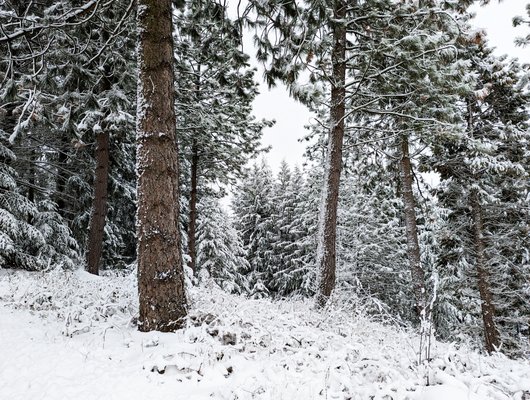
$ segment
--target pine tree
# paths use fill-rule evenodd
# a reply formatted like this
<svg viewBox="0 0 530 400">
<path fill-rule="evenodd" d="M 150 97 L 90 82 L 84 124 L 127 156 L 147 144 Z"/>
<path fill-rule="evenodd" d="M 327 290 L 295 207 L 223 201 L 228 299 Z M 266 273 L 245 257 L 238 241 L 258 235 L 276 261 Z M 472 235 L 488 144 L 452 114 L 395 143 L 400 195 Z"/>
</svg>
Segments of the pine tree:
<svg viewBox="0 0 530 400">
<path fill-rule="evenodd" d="M 239 25 L 228 18 L 226 6 L 214 1 L 208 0 L 199 2 L 188 2 L 177 19 L 176 67 L 180 77 L 177 81 L 177 116 L 180 131 L 179 142 L 183 164 L 190 169 L 183 172 L 187 185 L 185 194 L 188 202 L 187 239 L 191 270 L 196 270 L 196 234 L 197 204 L 203 194 L 211 190 L 214 185 L 226 185 L 241 176 L 243 167 L 249 159 L 260 151 L 260 141 L 263 128 L 272 124 L 267 121 L 257 121 L 252 113 L 252 102 L 257 94 L 257 86 L 254 80 L 254 70 L 250 68 L 247 55 L 241 51 L 241 34 Z"/>
<path fill-rule="evenodd" d="M 187 311 L 180 243 L 179 215 L 178 157 L 176 141 L 176 120 L 174 110 L 174 91 L 172 21 L 172 1 L 141 0 L 138 4 L 138 18 L 139 48 L 138 57 L 139 71 L 137 139 L 138 203 L 137 221 L 138 227 L 138 279 L 140 306 L 139 329 L 143 331 L 159 330 L 170 331 L 181 327 Z"/>
<path fill-rule="evenodd" d="M 443 179 L 438 192 L 441 202 L 448 211 L 445 234 L 442 239 L 443 249 L 441 257 L 447 280 L 461 279 L 463 284 L 453 288 L 455 308 L 463 310 L 462 317 L 478 321 L 482 317 L 486 351 L 491 352 L 505 346 L 505 351 L 517 351 L 518 344 L 528 331 L 524 321 L 529 312 L 523 300 L 525 283 L 521 278 L 528 272 L 527 250 L 522 243 L 527 241 L 529 220 L 528 211 L 524 205 L 528 195 L 528 157 L 524 149 L 528 144 L 528 111 L 524 108 L 528 100 L 517 83 L 519 67 L 516 63 L 494 57 L 480 34 L 476 34 L 464 42 L 463 51 L 477 77 L 475 90 L 466 96 L 461 109 L 467 122 L 466 134 L 451 141 L 438 143 L 434 148 L 432 163 Z"/>
</svg>

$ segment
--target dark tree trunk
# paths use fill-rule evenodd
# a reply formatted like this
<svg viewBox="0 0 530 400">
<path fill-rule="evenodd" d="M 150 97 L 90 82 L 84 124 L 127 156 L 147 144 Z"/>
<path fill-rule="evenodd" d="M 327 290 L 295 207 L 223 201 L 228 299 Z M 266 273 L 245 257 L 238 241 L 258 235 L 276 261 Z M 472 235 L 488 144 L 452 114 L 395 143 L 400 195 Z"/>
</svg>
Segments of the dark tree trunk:
<svg viewBox="0 0 530 400">
<path fill-rule="evenodd" d="M 336 235 L 337 213 L 340 177 L 342 166 L 342 154 L 344 130 L 345 104 L 346 48 L 346 26 L 341 22 L 333 22 L 332 76 L 330 122 L 330 128 L 326 168 L 319 225 L 318 250 L 317 261 L 318 273 L 317 302 L 318 306 L 324 306 L 331 294 L 335 286 L 336 264 Z M 336 0 L 334 4 L 334 20 L 342 21 L 346 18 L 347 2 L 343 0 Z"/>
<path fill-rule="evenodd" d="M 415 306 L 417 314 L 421 317 L 426 305 L 425 279 L 423 269 L 421 265 L 421 260 L 415 206 L 415 200 L 413 192 L 413 179 L 412 168 L 409 151 L 408 137 L 404 135 L 401 138 L 400 176 L 402 191 L 402 195 L 404 206 L 404 214 L 407 242 L 407 256 L 411 273 L 413 290 L 416 302 Z"/>
<path fill-rule="evenodd" d="M 66 197 L 66 183 L 68 179 L 67 169 L 68 153 L 67 155 L 68 147 L 68 143 L 67 138 L 63 135 L 59 143 L 57 162 L 58 167 L 57 170 L 56 191 L 55 195 L 58 211 L 61 216 L 66 218 L 68 217 L 67 213 L 65 197 Z"/>
<path fill-rule="evenodd" d="M 176 121 L 174 109 L 174 86 L 171 0 L 138 0 L 138 9 L 139 51 L 138 55 L 139 73 L 137 139 L 138 208 L 137 215 L 139 313 L 139 330 L 144 331 L 172 331 L 179 328 L 183 325 L 187 310 L 180 243 L 179 218 L 178 156 L 176 141 Z"/>
<path fill-rule="evenodd" d="M 194 139 L 192 146 L 191 173 L 190 191 L 189 212 L 188 237 L 188 246 L 190 259 L 190 263 L 189 265 L 195 275 L 196 272 L 196 261 L 197 257 L 196 248 L 196 232 L 197 210 L 198 165 L 199 161 L 198 148 L 196 141 Z"/>
<path fill-rule="evenodd" d="M 91 216 L 89 224 L 89 228 L 86 259 L 87 265 L 87 271 L 92 274 L 99 275 L 99 268 L 103 251 L 104 236 L 104 232 L 106 220 L 108 192 L 108 180 L 110 165 L 110 136 L 105 125 L 106 124 L 102 124 L 104 129 L 96 134 L 96 145 L 95 156 L 96 164 L 94 174 L 94 197 L 92 203 Z M 111 83 L 108 77 L 112 74 L 109 68 L 105 68 L 105 75 L 102 80 L 101 91 L 102 93 L 111 89 Z M 102 36 L 106 38 L 106 33 Z"/>
<path fill-rule="evenodd" d="M 489 354 L 499 348 L 500 342 L 500 338 L 494 321 L 495 311 L 487 267 L 486 264 L 485 244 L 483 236 L 483 223 L 482 210 L 477 191 L 473 189 L 470 194 L 470 205 L 472 213 L 473 227 L 473 240 L 475 251 L 475 259 L 478 281 L 478 285 L 481 301 L 481 309 L 484 327 L 485 348 Z"/>
<path fill-rule="evenodd" d="M 87 271 L 95 275 L 99 275 L 99 267 L 103 249 L 104 232 L 107 209 L 108 185 L 110 143 L 108 131 L 102 131 L 97 133 L 96 138 L 96 164 L 94 182 L 94 196 L 90 221 L 87 251 Z"/>
</svg>

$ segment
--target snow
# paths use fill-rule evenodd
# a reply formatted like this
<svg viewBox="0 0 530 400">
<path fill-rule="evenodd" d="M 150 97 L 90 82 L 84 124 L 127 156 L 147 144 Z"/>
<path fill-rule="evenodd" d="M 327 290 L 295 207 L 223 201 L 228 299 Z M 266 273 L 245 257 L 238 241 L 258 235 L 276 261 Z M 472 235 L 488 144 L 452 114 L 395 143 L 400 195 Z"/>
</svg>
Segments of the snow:
<svg viewBox="0 0 530 400">
<path fill-rule="evenodd" d="M 412 333 L 397 327 L 384 325 L 363 314 L 361 305 L 336 303 L 320 313 L 308 300 L 288 300 L 273 302 L 265 299 L 253 300 L 226 294 L 210 283 L 190 290 L 190 318 L 187 328 L 175 333 L 139 333 L 134 325 L 137 304 L 134 274 L 97 277 L 79 271 L 69 272 L 54 270 L 42 273 L 29 273 L 0 270 L 0 399 L 20 400 L 33 399 L 143 399 L 240 399 L 300 400 L 321 399 L 483 400 L 526 399 L 530 390 L 530 363 L 526 360 L 511 360 L 501 355 L 486 356 L 464 347 L 458 348 L 451 344 L 433 343 L 431 363 L 417 365 L 418 338 Z"/>
</svg>

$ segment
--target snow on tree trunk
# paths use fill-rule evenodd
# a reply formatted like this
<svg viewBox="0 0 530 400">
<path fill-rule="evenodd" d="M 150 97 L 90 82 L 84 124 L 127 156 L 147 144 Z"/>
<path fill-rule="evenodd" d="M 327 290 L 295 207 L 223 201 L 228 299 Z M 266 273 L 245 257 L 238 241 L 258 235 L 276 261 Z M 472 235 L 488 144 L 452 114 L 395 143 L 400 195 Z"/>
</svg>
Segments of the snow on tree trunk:
<svg viewBox="0 0 530 400">
<path fill-rule="evenodd" d="M 424 272 L 421 263 L 420 251 L 415 206 L 415 202 L 412 185 L 413 187 L 412 167 L 410 158 L 408 138 L 404 135 L 401 138 L 401 156 L 400 161 L 401 167 L 400 176 L 402 188 L 402 194 L 404 206 L 404 214 L 407 243 L 407 256 L 411 272 L 413 289 L 416 305 L 416 312 L 420 317 L 425 309 L 426 301 L 425 283 Z"/>
<path fill-rule="evenodd" d="M 96 133 L 96 163 L 94 185 L 94 197 L 90 221 L 87 254 L 87 271 L 95 275 L 99 275 L 99 267 L 103 249 L 103 245 L 105 222 L 107 211 L 108 184 L 109 164 L 109 149 L 110 143 L 108 131 L 104 130 Z"/>
<path fill-rule="evenodd" d="M 334 4 L 333 40 L 332 59 L 332 86 L 331 91 L 330 128 L 327 156 L 327 160 L 321 206 L 319 228 L 317 259 L 318 274 L 317 279 L 317 302 L 318 306 L 324 306 L 335 286 L 336 266 L 336 233 L 339 187 L 342 164 L 342 154 L 344 131 L 345 103 L 346 47 L 346 27 L 344 23 L 347 10 L 347 3 L 343 0 L 337 0 Z"/>
<path fill-rule="evenodd" d="M 139 48 L 138 52 L 139 74 L 137 129 L 137 142 L 138 206 L 137 215 L 139 312 L 139 330 L 144 331 L 171 331 L 181 327 L 187 312 L 182 261 L 180 247 L 178 177 L 178 151 L 176 143 L 176 121 L 174 109 L 174 86 L 171 0 L 138 0 L 138 11 Z"/>
</svg>

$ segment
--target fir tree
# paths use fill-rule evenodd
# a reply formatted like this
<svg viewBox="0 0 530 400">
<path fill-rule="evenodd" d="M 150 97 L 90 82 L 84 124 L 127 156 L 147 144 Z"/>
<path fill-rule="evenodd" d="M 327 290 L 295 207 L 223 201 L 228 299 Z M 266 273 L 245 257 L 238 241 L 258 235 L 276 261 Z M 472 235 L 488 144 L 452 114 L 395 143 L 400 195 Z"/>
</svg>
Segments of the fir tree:
<svg viewBox="0 0 530 400">
<path fill-rule="evenodd" d="M 247 277 L 249 270 L 249 265 L 246 259 L 243 245 L 231 219 L 221 207 L 216 199 L 209 197 L 203 197 L 198 207 L 197 240 L 197 263 L 198 275 L 202 281 L 210 277 L 224 290 L 231 293 L 244 294 L 249 292 Z"/>
</svg>

